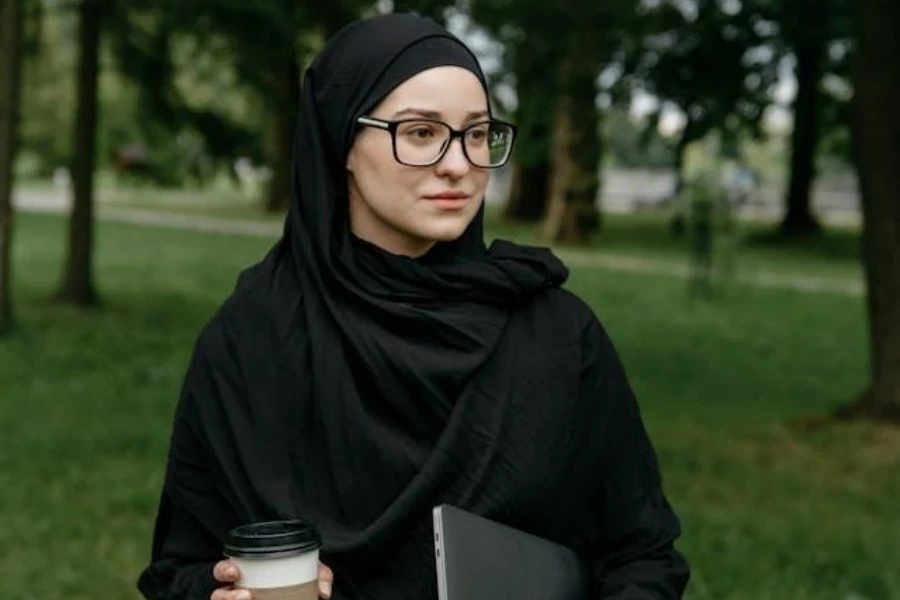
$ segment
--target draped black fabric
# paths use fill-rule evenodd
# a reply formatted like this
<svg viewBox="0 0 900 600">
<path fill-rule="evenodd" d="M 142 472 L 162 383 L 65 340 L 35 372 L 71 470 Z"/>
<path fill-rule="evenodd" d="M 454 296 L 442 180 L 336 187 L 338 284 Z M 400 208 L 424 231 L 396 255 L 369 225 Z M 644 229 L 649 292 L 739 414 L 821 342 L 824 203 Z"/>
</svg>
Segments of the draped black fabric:
<svg viewBox="0 0 900 600">
<path fill-rule="evenodd" d="M 591 309 L 560 287 L 568 272 L 549 251 L 502 242 L 484 246 L 482 213 L 457 241 L 438 244 L 422 258 L 398 257 L 351 235 L 348 222 L 345 159 L 352 144 L 356 121 L 406 78 L 437 65 L 463 66 L 485 81 L 472 54 L 436 23 L 413 15 L 388 15 L 354 23 L 338 33 L 307 71 L 304 81 L 293 174 L 293 198 L 283 237 L 260 263 L 242 274 L 234 291 L 199 336 L 176 411 L 150 566 L 140 575 L 139 588 L 148 600 L 207 599 L 215 586 L 210 573 L 228 528 L 258 520 L 301 517 L 317 525 L 324 539 L 323 561 L 335 570 L 335 599 L 436 599 L 430 508 L 445 502 L 570 545 L 595 563 L 597 598 L 679 598 L 687 580 L 687 566 L 672 546 L 680 527 L 662 492 L 656 459 L 617 355 Z"/>
</svg>

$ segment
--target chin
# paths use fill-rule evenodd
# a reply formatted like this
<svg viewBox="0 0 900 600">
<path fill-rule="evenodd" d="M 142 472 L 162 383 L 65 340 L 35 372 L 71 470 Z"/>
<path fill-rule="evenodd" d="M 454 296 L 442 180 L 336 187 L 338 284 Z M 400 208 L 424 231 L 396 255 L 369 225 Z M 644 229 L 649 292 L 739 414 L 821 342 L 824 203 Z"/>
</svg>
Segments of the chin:
<svg viewBox="0 0 900 600">
<path fill-rule="evenodd" d="M 461 237 L 472 220 L 466 220 L 465 222 L 450 224 L 445 223 L 438 226 L 420 229 L 419 233 L 422 238 L 437 242 L 451 242 Z"/>
</svg>

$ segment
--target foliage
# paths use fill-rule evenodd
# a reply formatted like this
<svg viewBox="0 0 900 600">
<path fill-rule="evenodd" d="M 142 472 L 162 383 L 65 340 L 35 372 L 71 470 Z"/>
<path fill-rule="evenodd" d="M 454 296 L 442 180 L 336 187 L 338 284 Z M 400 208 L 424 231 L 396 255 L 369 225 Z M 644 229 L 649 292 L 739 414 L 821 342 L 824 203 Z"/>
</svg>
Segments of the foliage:
<svg viewBox="0 0 900 600">
<path fill-rule="evenodd" d="M 74 115 L 76 52 L 76 24 L 75 15 L 68 11 L 62 12 L 44 12 L 40 27 L 32 30 L 31 45 L 32 51 L 26 58 L 23 70 L 22 113 L 20 136 L 20 151 L 23 157 L 32 156 L 33 176 L 49 176 L 55 168 L 66 164 L 70 151 L 71 122 Z"/>
<path fill-rule="evenodd" d="M 643 87 L 660 99 L 656 114 L 657 119 L 668 102 L 685 114 L 686 122 L 682 135 L 684 145 L 702 138 L 715 129 L 729 137 L 736 138 L 746 132 L 759 136 L 765 107 L 771 102 L 770 90 L 777 77 L 776 66 L 772 53 L 773 24 L 741 2 L 730 3 L 717 0 L 698 0 L 691 5 L 667 0 L 647 11 L 644 37 L 633 78 L 633 85 Z"/>
<path fill-rule="evenodd" d="M 673 140 L 660 134 L 658 128 L 647 127 L 646 120 L 634 120 L 625 110 L 615 109 L 607 112 L 602 134 L 605 137 L 609 153 L 609 162 L 617 166 L 628 168 L 670 168 L 673 162 L 675 144 Z"/>
</svg>

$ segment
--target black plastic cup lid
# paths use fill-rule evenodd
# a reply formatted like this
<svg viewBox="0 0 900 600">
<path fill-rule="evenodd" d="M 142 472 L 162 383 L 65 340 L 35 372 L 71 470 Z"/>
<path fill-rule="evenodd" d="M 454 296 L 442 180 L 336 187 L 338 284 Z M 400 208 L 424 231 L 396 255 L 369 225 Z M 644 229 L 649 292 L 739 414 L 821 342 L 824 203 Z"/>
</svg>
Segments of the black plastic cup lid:
<svg viewBox="0 0 900 600">
<path fill-rule="evenodd" d="M 300 520 L 285 520 L 255 523 L 234 528 L 228 534 L 225 544 L 225 555 L 237 558 L 274 558 L 284 556 L 293 556 L 320 549 L 323 545 L 319 533 L 309 524 Z"/>
</svg>

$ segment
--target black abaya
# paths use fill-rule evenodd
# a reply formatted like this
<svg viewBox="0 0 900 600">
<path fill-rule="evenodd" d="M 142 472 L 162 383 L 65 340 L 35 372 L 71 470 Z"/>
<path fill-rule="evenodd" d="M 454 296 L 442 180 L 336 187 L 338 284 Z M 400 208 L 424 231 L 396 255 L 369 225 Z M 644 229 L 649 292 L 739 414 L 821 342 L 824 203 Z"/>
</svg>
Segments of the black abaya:
<svg viewBox="0 0 900 600">
<path fill-rule="evenodd" d="M 398 83 L 418 70 L 446 64 L 466 67 L 484 80 L 475 60 L 457 40 L 431 21 L 408 15 L 390 15 L 356 23 L 341 31 L 307 72 L 297 138 L 292 205 L 283 237 L 260 264 L 248 270 L 198 339 L 175 416 L 167 469 L 156 525 L 151 562 L 138 583 L 146 599 L 206 600 L 215 586 L 210 569 L 222 556 L 222 540 L 231 527 L 259 520 L 302 517 L 317 526 L 326 544 L 321 559 L 335 571 L 335 600 L 436 599 L 430 508 L 445 502 L 568 545 L 594 563 L 596 599 L 679 599 L 688 578 L 688 567 L 672 545 L 680 533 L 678 520 L 663 495 L 657 461 L 620 362 L 599 321 L 582 301 L 560 288 L 567 271 L 549 251 L 503 243 L 484 248 L 481 214 L 457 242 L 439 244 L 422 259 L 398 257 L 352 237 L 347 226 L 345 158 L 355 131 L 353 123 Z"/>
</svg>

